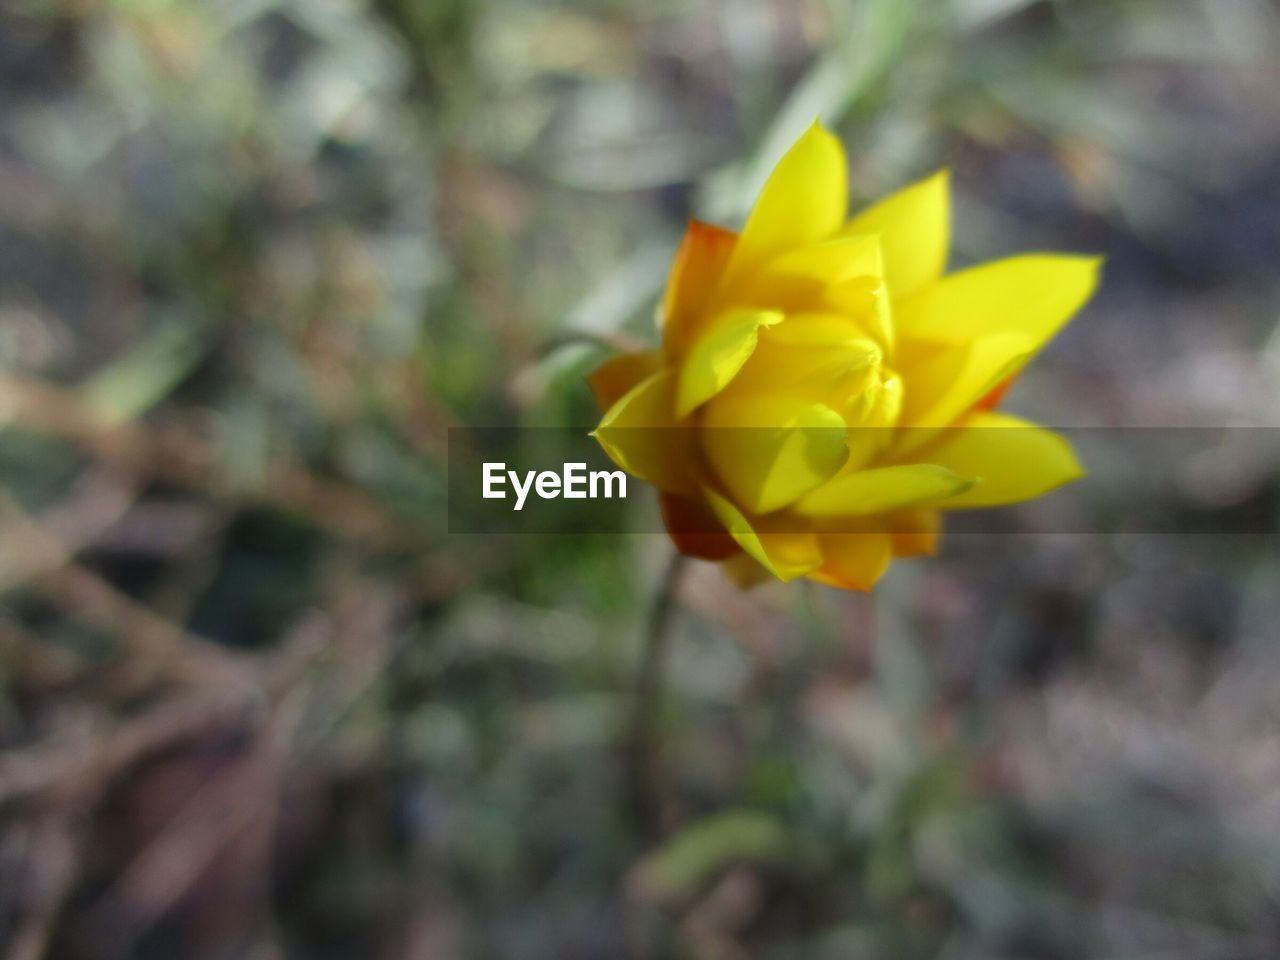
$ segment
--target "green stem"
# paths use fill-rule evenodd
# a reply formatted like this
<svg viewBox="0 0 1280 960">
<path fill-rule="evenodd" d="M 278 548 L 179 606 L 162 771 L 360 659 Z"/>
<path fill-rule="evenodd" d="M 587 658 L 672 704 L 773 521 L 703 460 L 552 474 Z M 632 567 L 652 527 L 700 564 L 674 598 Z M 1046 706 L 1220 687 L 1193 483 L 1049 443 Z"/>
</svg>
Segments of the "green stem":
<svg viewBox="0 0 1280 960">
<path fill-rule="evenodd" d="M 649 613 L 633 690 L 633 700 L 625 750 L 625 800 L 632 819 L 641 834 L 650 839 L 658 838 L 670 821 L 673 805 L 670 798 L 669 779 L 661 739 L 662 713 L 666 682 L 670 629 L 676 606 L 676 593 L 687 562 L 685 558 L 676 552 L 668 564 Z"/>
</svg>

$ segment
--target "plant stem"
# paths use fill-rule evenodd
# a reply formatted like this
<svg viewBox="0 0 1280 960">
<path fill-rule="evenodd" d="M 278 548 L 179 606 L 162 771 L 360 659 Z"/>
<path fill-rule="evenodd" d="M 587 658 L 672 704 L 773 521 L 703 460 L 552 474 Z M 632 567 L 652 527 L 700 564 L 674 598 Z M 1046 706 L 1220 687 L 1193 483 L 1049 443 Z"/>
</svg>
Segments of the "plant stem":
<svg viewBox="0 0 1280 960">
<path fill-rule="evenodd" d="M 676 604 L 676 594 L 686 563 L 685 557 L 675 552 L 669 562 L 650 609 L 634 685 L 630 719 L 625 746 L 625 802 L 632 819 L 640 834 L 652 840 L 661 835 L 671 819 L 672 808 L 668 772 L 665 767 L 661 738 L 661 726 L 671 623 Z"/>
</svg>

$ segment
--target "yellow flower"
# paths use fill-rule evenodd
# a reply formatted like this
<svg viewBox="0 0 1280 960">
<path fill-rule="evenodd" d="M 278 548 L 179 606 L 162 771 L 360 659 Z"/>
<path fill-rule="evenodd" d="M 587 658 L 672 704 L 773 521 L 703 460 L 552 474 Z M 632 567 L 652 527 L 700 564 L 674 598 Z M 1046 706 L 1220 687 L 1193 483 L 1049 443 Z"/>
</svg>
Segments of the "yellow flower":
<svg viewBox="0 0 1280 960">
<path fill-rule="evenodd" d="M 618 466 L 658 487 L 666 526 L 681 552 L 718 561 L 742 584 L 770 574 L 787 581 L 802 576 L 842 587 L 869 590 L 893 557 L 934 553 L 942 510 L 1006 504 L 1036 497 L 1084 474 L 1068 443 L 1057 434 L 994 409 L 1010 380 L 1092 295 L 1100 268 L 1097 258 L 1041 254 L 1018 256 L 944 275 L 949 243 L 949 184 L 945 170 L 847 219 L 847 171 L 840 141 L 816 123 L 790 149 L 770 176 L 740 235 L 693 220 L 675 259 L 661 307 L 662 348 L 610 358 L 588 378 L 604 415 L 594 435 Z"/>
</svg>

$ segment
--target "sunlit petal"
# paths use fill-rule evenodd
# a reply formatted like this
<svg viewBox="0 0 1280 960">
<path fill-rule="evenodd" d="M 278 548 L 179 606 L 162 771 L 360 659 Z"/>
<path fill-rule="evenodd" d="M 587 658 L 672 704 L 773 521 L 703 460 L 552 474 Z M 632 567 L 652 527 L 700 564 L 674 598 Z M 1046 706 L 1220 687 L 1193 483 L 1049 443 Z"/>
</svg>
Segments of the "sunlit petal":
<svg viewBox="0 0 1280 960">
<path fill-rule="evenodd" d="M 815 122 L 797 141 L 782 158 L 771 174 L 748 219 L 732 255 L 725 283 L 730 288 L 770 258 L 789 250 L 829 238 L 839 230 L 847 211 L 847 173 L 843 146 L 835 136 Z"/>
<path fill-rule="evenodd" d="M 873 236 L 846 236 L 789 250 L 769 260 L 740 284 L 734 300 L 764 307 L 796 311 L 816 309 L 828 291 L 834 287 L 848 287 L 844 313 L 853 315 L 871 308 L 873 293 L 883 282 L 883 270 L 879 239 Z M 855 289 L 861 292 L 861 301 L 851 299 Z"/>
<path fill-rule="evenodd" d="M 900 344 L 897 361 L 906 381 L 900 425 L 913 428 L 936 428 L 951 425 L 969 411 L 995 387 L 1023 365 L 1034 352 L 1034 344 L 1030 338 L 1020 333 L 1004 333 L 979 338 L 963 343 L 913 341 Z M 912 444 L 921 437 L 917 434 L 907 438 Z"/>
<path fill-rule="evenodd" d="M 843 473 L 801 498 L 794 506 L 795 513 L 812 517 L 869 516 L 890 513 L 904 508 L 938 501 L 960 494 L 974 485 L 973 480 L 943 466 L 922 463 L 891 466 Z"/>
<path fill-rule="evenodd" d="M 948 256 L 950 228 L 949 172 L 944 170 L 895 193 L 855 216 L 845 231 L 849 233 L 878 235 L 883 250 L 884 270 L 890 291 L 895 298 L 908 297 L 933 283 L 942 275 Z"/>
<path fill-rule="evenodd" d="M 699 335 L 679 369 L 677 388 L 676 413 L 679 418 L 684 418 L 728 385 L 756 349 L 760 328 L 780 323 L 785 318 L 781 312 L 762 310 L 735 310 L 720 315 Z"/>
<path fill-rule="evenodd" d="M 1039 254 L 1014 257 L 967 269 L 948 276 L 911 299 L 895 303 L 895 325 L 903 337 L 954 342 L 965 342 L 992 335 L 1016 333 L 1026 338 L 1034 351 L 1040 349 L 1089 299 L 1099 280 L 1101 259 L 1093 257 Z"/>
<path fill-rule="evenodd" d="M 781 509 L 830 479 L 840 470 L 848 457 L 846 424 L 838 412 L 827 406 L 788 396 L 725 394 L 710 403 L 705 410 L 700 436 L 702 449 L 711 468 L 737 503 L 752 513 L 766 513 Z"/>
<path fill-rule="evenodd" d="M 726 498 L 708 489 L 705 494 L 711 507 L 732 537 L 749 556 L 780 580 L 789 581 L 810 573 L 823 563 L 817 535 L 804 532 L 764 532 L 756 530 L 747 516 Z"/>
<path fill-rule="evenodd" d="M 947 508 L 998 506 L 1035 498 L 1082 477 L 1085 472 L 1067 440 L 1058 434 L 1017 417 L 998 413 L 980 412 L 967 419 L 964 426 L 947 431 L 923 453 L 930 461 L 978 480 L 971 488 L 943 501 L 940 506 Z"/>
</svg>

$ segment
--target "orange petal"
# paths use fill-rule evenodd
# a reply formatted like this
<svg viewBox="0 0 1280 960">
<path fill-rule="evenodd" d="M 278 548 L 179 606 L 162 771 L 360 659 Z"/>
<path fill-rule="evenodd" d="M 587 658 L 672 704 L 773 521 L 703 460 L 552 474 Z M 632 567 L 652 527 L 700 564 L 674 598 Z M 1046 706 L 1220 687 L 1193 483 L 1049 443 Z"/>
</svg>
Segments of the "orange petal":
<svg viewBox="0 0 1280 960">
<path fill-rule="evenodd" d="M 690 220 L 671 269 L 662 307 L 665 345 L 670 355 L 681 356 L 696 337 L 710 306 L 710 300 L 719 282 L 736 244 L 737 236 L 734 232 L 695 220 Z"/>
<path fill-rule="evenodd" d="M 997 408 L 1017 378 L 1016 373 L 996 386 L 975 405 L 974 410 L 979 411 L 991 411 Z"/>
<path fill-rule="evenodd" d="M 941 514 L 937 511 L 929 510 L 902 511 L 892 517 L 890 536 L 894 555 L 904 557 L 936 554 L 941 526 Z"/>
<path fill-rule="evenodd" d="M 631 389 L 645 379 L 657 372 L 661 364 L 660 351 L 650 350 L 617 355 L 605 361 L 587 376 L 588 384 L 600 409 L 606 411 Z"/>
<path fill-rule="evenodd" d="M 819 541 L 824 563 L 819 569 L 809 575 L 814 580 L 846 589 L 869 591 L 886 570 L 892 557 L 891 535 L 875 532 L 821 534 Z"/>
<path fill-rule="evenodd" d="M 700 500 L 663 492 L 660 496 L 661 512 L 669 535 L 678 550 L 687 556 L 716 561 L 724 560 L 741 553 L 740 548 L 708 506 Z"/>
<path fill-rule="evenodd" d="M 783 528 L 773 531 L 757 530 L 750 519 L 727 499 L 708 489 L 704 493 L 712 510 L 740 547 L 779 580 L 790 581 L 815 570 L 823 563 L 816 535 L 805 531 L 795 532 Z M 775 522 L 771 518 L 757 517 L 753 519 L 763 527 L 773 526 Z"/>
</svg>

